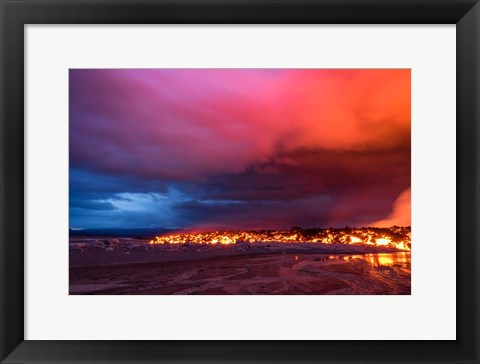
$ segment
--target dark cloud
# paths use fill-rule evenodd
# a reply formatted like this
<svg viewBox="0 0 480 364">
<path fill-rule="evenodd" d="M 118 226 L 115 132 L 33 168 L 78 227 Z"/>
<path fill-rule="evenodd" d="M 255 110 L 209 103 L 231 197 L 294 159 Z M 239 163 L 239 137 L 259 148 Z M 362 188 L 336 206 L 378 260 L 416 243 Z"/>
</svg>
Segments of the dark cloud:
<svg viewBox="0 0 480 364">
<path fill-rule="evenodd" d="M 394 209 L 409 221 L 409 208 L 402 207 L 410 187 L 410 72 L 406 70 L 70 70 L 70 218 L 72 227 L 147 227 L 264 227 L 365 225 L 374 222 L 389 223 L 401 217 L 391 215 Z"/>
</svg>

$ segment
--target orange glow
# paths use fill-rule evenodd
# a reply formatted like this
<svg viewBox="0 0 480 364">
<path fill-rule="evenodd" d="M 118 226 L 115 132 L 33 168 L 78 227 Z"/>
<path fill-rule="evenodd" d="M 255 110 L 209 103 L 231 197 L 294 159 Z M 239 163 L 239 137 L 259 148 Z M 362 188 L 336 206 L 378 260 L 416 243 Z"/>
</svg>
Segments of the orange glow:
<svg viewBox="0 0 480 364">
<path fill-rule="evenodd" d="M 411 246 L 410 235 L 410 228 L 393 227 L 388 229 L 363 228 L 354 230 L 355 235 L 351 235 L 343 229 L 330 229 L 294 230 L 272 230 L 250 231 L 221 231 L 198 233 L 192 233 L 174 234 L 157 237 L 149 242 L 151 244 L 215 244 L 228 245 L 240 243 L 252 244 L 255 243 L 310 243 L 333 244 L 359 244 L 381 246 L 402 250 L 409 251 Z"/>
<path fill-rule="evenodd" d="M 389 254 L 391 253 L 368 254 L 360 256 L 354 256 L 354 258 L 360 258 L 368 260 L 373 267 L 388 266 L 393 266 L 397 264 L 402 264 L 410 262 L 410 252 L 404 252 L 402 253 L 397 253 Z"/>
<path fill-rule="evenodd" d="M 376 245 L 389 245 L 391 243 L 390 239 L 384 238 L 379 238 L 381 239 L 376 239 Z"/>
<path fill-rule="evenodd" d="M 378 221 L 373 223 L 372 225 L 382 227 L 386 227 L 394 225 L 394 224 L 409 225 L 411 224 L 411 189 L 409 188 L 400 194 L 394 203 L 391 213 L 385 220 Z"/>
</svg>

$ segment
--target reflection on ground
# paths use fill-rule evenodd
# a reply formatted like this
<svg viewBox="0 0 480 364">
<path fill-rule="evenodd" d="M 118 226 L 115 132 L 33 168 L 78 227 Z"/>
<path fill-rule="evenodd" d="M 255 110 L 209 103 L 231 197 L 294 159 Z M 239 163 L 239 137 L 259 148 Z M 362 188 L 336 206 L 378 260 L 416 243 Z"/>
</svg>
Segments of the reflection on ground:
<svg viewBox="0 0 480 364">
<path fill-rule="evenodd" d="M 395 266 L 410 267 L 411 261 L 411 252 L 400 252 L 398 253 L 390 253 L 368 254 L 364 255 L 364 259 L 368 260 L 372 265 L 373 267 L 390 266 L 388 267 Z"/>
<path fill-rule="evenodd" d="M 352 295 L 375 295 L 410 294 L 410 252 L 405 252 L 392 253 L 360 254 L 283 254 L 225 257 L 196 261 L 80 267 L 70 268 L 70 294 L 212 294 L 217 295 L 232 294 L 236 295 L 251 294 L 304 294 L 331 295 L 335 294 Z"/>
<path fill-rule="evenodd" d="M 402 267 L 410 267 L 411 261 L 411 252 L 398 252 L 396 253 L 379 253 L 373 254 L 351 255 L 331 255 L 320 258 L 317 258 L 317 261 L 340 260 L 345 260 L 347 261 L 355 259 L 360 259 L 368 261 L 372 267 L 391 267 L 395 266 Z M 298 260 L 298 256 L 296 256 L 295 260 Z"/>
</svg>

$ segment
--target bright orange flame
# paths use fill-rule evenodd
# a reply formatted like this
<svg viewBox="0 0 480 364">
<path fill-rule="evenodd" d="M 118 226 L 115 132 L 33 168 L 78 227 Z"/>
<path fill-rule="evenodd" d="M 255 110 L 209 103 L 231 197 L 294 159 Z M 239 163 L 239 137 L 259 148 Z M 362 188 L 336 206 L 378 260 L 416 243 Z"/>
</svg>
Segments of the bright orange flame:
<svg viewBox="0 0 480 364">
<path fill-rule="evenodd" d="M 378 238 L 380 239 L 376 239 L 376 245 L 383 245 L 387 246 L 391 244 L 391 240 L 387 238 Z"/>
</svg>

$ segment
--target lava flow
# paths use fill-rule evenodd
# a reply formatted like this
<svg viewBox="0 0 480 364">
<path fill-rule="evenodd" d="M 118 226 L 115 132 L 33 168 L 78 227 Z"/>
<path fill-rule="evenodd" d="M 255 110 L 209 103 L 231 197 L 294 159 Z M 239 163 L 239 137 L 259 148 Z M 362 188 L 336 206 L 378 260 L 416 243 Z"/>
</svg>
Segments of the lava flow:
<svg viewBox="0 0 480 364">
<path fill-rule="evenodd" d="M 156 237 L 149 243 L 153 245 L 160 244 L 217 244 L 226 245 L 242 243 L 253 243 L 257 242 L 266 243 L 310 243 L 333 244 L 348 244 L 346 245 L 358 244 L 387 247 L 407 251 L 411 250 L 411 227 L 402 227 L 394 226 L 389 228 L 375 228 L 371 227 L 363 228 L 353 228 L 305 229 L 295 227 L 289 230 L 263 230 L 241 231 L 220 231 L 196 233 L 179 233 Z"/>
</svg>

